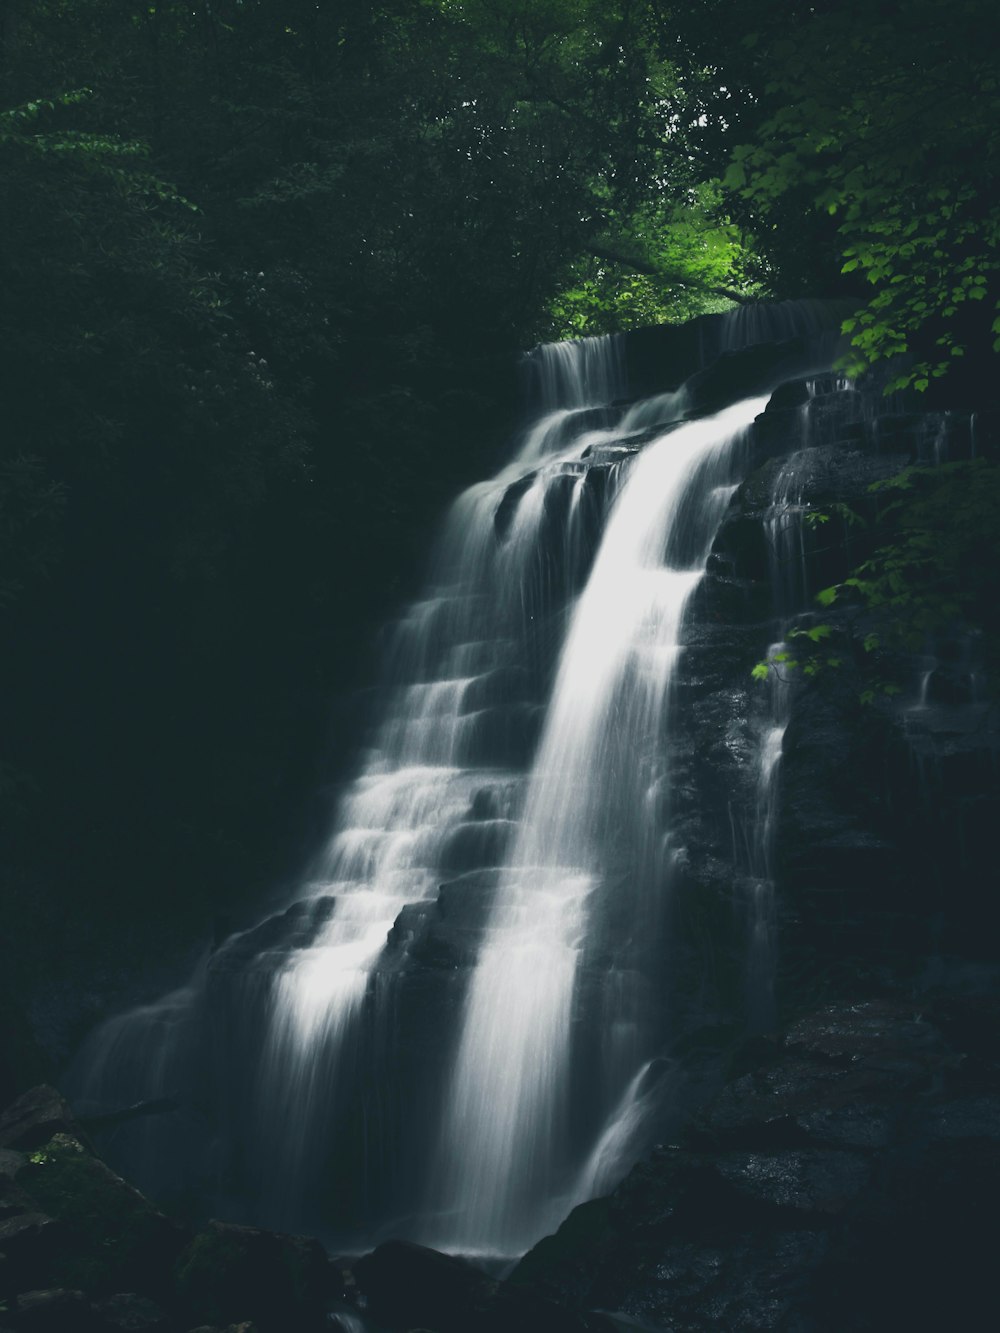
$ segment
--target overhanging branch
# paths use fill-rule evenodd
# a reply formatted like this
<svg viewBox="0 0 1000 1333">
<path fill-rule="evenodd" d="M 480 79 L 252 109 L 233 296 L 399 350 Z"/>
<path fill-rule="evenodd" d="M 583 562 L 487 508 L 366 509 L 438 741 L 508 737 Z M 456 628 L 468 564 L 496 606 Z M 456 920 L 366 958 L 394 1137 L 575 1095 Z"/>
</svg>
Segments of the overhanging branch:
<svg viewBox="0 0 1000 1333">
<path fill-rule="evenodd" d="M 670 273 L 642 259 L 604 248 L 594 248 L 591 252 L 596 258 L 620 265 L 629 271 L 647 276 L 666 286 L 696 289 L 704 293 L 721 297 L 742 305 L 748 304 L 752 299 L 735 290 L 701 282 L 686 274 Z"/>
</svg>

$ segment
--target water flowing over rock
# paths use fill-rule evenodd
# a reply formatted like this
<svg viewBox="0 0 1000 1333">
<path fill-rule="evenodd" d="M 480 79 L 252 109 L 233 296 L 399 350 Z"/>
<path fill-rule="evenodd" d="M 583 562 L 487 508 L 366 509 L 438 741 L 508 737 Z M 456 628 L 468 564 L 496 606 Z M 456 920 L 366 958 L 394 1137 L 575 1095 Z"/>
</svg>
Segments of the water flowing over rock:
<svg viewBox="0 0 1000 1333">
<path fill-rule="evenodd" d="M 686 327 L 537 348 L 524 359 L 529 415 L 503 469 L 459 496 L 446 520 L 423 593 L 387 631 L 376 719 L 353 780 L 339 796 L 327 844 L 293 903 L 207 955 L 186 987 L 100 1027 L 77 1056 L 72 1090 L 79 1115 L 94 1118 L 142 1102 L 177 1104 L 173 1112 L 125 1120 L 101 1132 L 104 1152 L 158 1200 L 193 1191 L 221 1218 L 317 1234 L 346 1254 L 398 1236 L 466 1256 L 512 1259 L 556 1227 L 571 1208 L 613 1187 L 643 1153 L 721 1085 L 725 1053 L 775 1024 L 780 931 L 802 943 L 837 913 L 822 874 L 882 855 L 870 830 L 858 833 L 838 785 L 836 745 L 811 750 L 838 718 L 801 728 L 813 704 L 781 672 L 754 686 L 753 663 L 779 655 L 825 580 L 840 578 L 854 535 L 837 519 L 835 542 L 820 541 L 804 515 L 816 503 L 855 497 L 914 457 L 939 461 L 988 437 L 946 413 L 935 420 L 883 406 L 829 373 L 837 348 L 837 310 L 806 301 L 703 318 Z M 881 719 L 898 750 L 916 724 Z M 790 1168 L 822 1190 L 823 1164 Z"/>
</svg>

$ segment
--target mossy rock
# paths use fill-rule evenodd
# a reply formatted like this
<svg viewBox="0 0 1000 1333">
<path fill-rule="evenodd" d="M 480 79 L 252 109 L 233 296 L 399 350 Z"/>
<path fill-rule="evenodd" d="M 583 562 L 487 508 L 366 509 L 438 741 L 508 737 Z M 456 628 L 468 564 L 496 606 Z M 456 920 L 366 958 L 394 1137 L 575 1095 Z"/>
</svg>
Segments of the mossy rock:
<svg viewBox="0 0 1000 1333">
<path fill-rule="evenodd" d="M 156 1210 L 147 1199 L 69 1135 L 57 1134 L 44 1146 L 31 1154 L 17 1176 L 17 1184 L 41 1211 L 60 1222 L 63 1239 L 47 1277 L 52 1285 L 82 1289 L 91 1294 L 109 1294 L 127 1289 L 158 1295 L 169 1289 L 171 1269 L 186 1233 Z"/>
<path fill-rule="evenodd" d="M 213 1221 L 181 1252 L 176 1265 L 176 1287 L 181 1304 L 191 1318 L 222 1326 L 252 1320 L 262 1333 L 289 1333 L 323 1328 L 328 1262 L 324 1251 L 317 1241 Z"/>
</svg>

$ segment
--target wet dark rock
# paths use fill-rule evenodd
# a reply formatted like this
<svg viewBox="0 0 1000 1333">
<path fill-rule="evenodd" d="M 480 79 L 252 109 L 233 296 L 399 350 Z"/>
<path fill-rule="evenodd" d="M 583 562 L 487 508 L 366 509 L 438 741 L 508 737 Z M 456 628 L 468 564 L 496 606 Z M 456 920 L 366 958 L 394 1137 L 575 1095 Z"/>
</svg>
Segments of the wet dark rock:
<svg viewBox="0 0 1000 1333">
<path fill-rule="evenodd" d="M 516 827 L 512 821 L 504 819 L 482 820 L 456 825 L 441 855 L 441 871 L 447 875 L 456 875 L 482 868 L 494 867 L 501 864 L 504 851 Z"/>
<path fill-rule="evenodd" d="M 509 1282 L 500 1282 L 461 1259 L 404 1241 L 389 1241 L 354 1264 L 356 1284 L 366 1300 L 365 1313 L 387 1328 L 432 1333 L 519 1333 L 613 1333 L 617 1325 L 603 1312 L 575 1310 L 543 1294 Z"/>
<path fill-rule="evenodd" d="M 65 1237 L 64 1230 L 56 1220 L 39 1211 L 25 1211 L 0 1219 L 0 1250 L 5 1255 L 9 1269 L 9 1281 L 15 1285 L 27 1286 L 44 1280 L 60 1250 Z"/>
<path fill-rule="evenodd" d="M 223 1328 L 216 1326 L 211 1326 L 203 1325 L 198 1328 L 190 1330 L 190 1333 L 258 1333 L 258 1328 L 251 1322 L 246 1321 L 236 1324 L 230 1324 Z"/>
<path fill-rule="evenodd" d="M 474 1322 L 470 1327 L 476 1329 L 477 1333 L 510 1333 L 514 1329 L 520 1333 L 613 1333 L 622 1326 L 609 1312 L 595 1310 L 575 1311 L 567 1308 L 565 1304 L 519 1289 L 505 1282 L 491 1299 L 477 1309 Z"/>
<path fill-rule="evenodd" d="M 870 1169 L 865 1160 L 851 1153 L 816 1149 L 795 1149 L 768 1153 L 757 1152 L 721 1154 L 715 1161 L 715 1169 L 723 1180 L 739 1194 L 777 1208 L 790 1208 L 803 1212 L 837 1213 L 843 1211 L 869 1183 Z"/>
<path fill-rule="evenodd" d="M 520 784 L 508 782 L 482 787 L 474 793 L 470 807 L 470 818 L 489 820 L 501 818 L 509 819 L 514 817 L 520 804 L 519 800 Z"/>
<path fill-rule="evenodd" d="M 462 697 L 463 711 L 471 712 L 491 705 L 523 700 L 528 693 L 529 679 L 526 669 L 515 665 L 506 665 L 483 673 L 470 681 Z"/>
<path fill-rule="evenodd" d="M 766 408 L 765 412 L 771 415 L 775 412 L 803 406 L 809 403 L 814 396 L 809 380 L 795 379 L 782 384 L 772 393 Z"/>
<path fill-rule="evenodd" d="M 758 1045 L 759 1067 L 741 1075 L 681 1135 L 677 1146 L 655 1150 L 608 1198 L 583 1205 L 521 1261 L 510 1282 L 578 1309 L 613 1309 L 671 1330 L 704 1333 L 721 1328 L 801 1330 L 805 1333 L 837 1333 L 849 1329 L 975 1327 L 990 1297 L 988 1238 L 1000 1180 L 1000 1071 L 968 1056 L 954 1041 L 962 1029 L 948 1017 L 952 1001 L 931 1001 L 921 1015 L 891 999 L 830 1006 L 795 1022 L 785 1040 Z M 1000 1038 L 1000 1014 L 987 1001 L 978 1018 Z M 966 1000 L 966 1020 L 977 1007 Z"/>
<path fill-rule="evenodd" d="M 463 875 L 440 886 L 437 899 L 437 913 L 440 918 L 471 925 L 482 925 L 491 907 L 500 873 L 497 869 L 486 869 Z"/>
<path fill-rule="evenodd" d="M 166 1283 L 175 1255 L 184 1241 L 184 1230 L 153 1207 L 146 1198 L 69 1135 L 57 1135 L 18 1173 L 17 1183 L 39 1208 L 58 1223 L 57 1244 L 46 1244 L 35 1262 L 62 1285 L 100 1292 L 120 1291 L 122 1286 L 140 1282 L 142 1290 L 156 1291 Z M 40 1221 L 37 1243 L 41 1242 L 49 1224 Z"/>
<path fill-rule="evenodd" d="M 502 541 L 507 537 L 517 509 L 521 499 L 534 483 L 536 474 L 529 473 L 507 487 L 494 515 L 494 530 L 498 539 Z"/>
<path fill-rule="evenodd" d="M 851 1102 L 845 1105 L 833 1106 L 829 1105 L 802 1112 L 794 1117 L 794 1123 L 809 1141 L 860 1149 L 877 1149 L 887 1146 L 893 1130 L 894 1117 L 891 1111 L 875 1103 Z"/>
<path fill-rule="evenodd" d="M 693 412 L 710 412 L 755 394 L 767 394 L 784 379 L 805 368 L 808 358 L 807 344 L 804 339 L 791 339 L 784 341 L 758 344 L 736 351 L 724 352 L 706 368 L 692 376 L 685 385 Z"/>
<path fill-rule="evenodd" d="M 208 1317 L 223 1325 L 252 1319 L 262 1333 L 305 1333 L 325 1327 L 324 1305 L 329 1281 L 326 1253 L 316 1240 L 215 1221 L 198 1233 L 176 1259 L 175 1276 L 179 1302 L 195 1316 Z"/>
<path fill-rule="evenodd" d="M 6 1179 L 12 1180 L 27 1161 L 25 1154 L 9 1149 L 0 1149 L 0 1180 Z"/>
<path fill-rule="evenodd" d="M 966 1097 L 936 1107 L 928 1114 L 926 1122 L 928 1133 L 936 1139 L 980 1139 L 1000 1142 L 1000 1093 L 991 1095 Z"/>
<path fill-rule="evenodd" d="M 588 460 L 592 459 L 600 463 L 613 464 L 635 455 L 639 450 L 636 446 L 619 444 L 615 445 L 589 445 L 583 452 L 581 457 Z"/>
<path fill-rule="evenodd" d="M 210 974 L 217 975 L 241 971 L 255 958 L 277 948 L 290 950 L 308 947 L 336 909 L 336 898 L 326 895 L 321 895 L 294 903 L 283 912 L 270 917 L 251 930 L 233 936 L 213 954 L 210 965 Z"/>
<path fill-rule="evenodd" d="M 386 937 L 386 948 L 388 955 L 394 959 L 398 955 L 408 951 L 415 941 L 421 940 L 427 928 L 427 924 L 434 911 L 434 903 L 430 901 L 421 901 L 405 905 L 398 914 Z"/>
<path fill-rule="evenodd" d="M 367 1299 L 367 1307 L 374 1318 L 390 1327 L 411 1328 L 424 1324 L 443 1333 L 464 1333 L 471 1328 L 474 1310 L 495 1292 L 497 1283 L 485 1273 L 464 1261 L 425 1247 L 398 1240 L 387 1242 L 357 1262 L 353 1270 L 358 1287 Z"/>
<path fill-rule="evenodd" d="M 883 1057 L 895 1062 L 915 1060 L 922 1064 L 928 1061 L 938 1065 L 949 1056 L 941 1032 L 905 1005 L 891 1001 L 873 1001 L 854 1005 L 836 1005 L 800 1020 L 791 1027 L 785 1039 L 785 1047 L 841 1063 L 871 1062 Z"/>
<path fill-rule="evenodd" d="M 66 1133 L 80 1137 L 82 1132 L 68 1103 L 55 1089 L 47 1085 L 40 1085 L 25 1092 L 0 1115 L 0 1148 L 30 1151 L 44 1144 L 56 1133 Z"/>
<path fill-rule="evenodd" d="M 468 968 L 474 961 L 494 895 L 499 872 L 495 869 L 480 869 L 467 872 L 440 886 L 436 900 L 414 905 L 402 913 L 403 923 L 398 919 L 390 935 L 390 944 L 395 945 L 400 931 L 410 930 L 410 937 L 407 943 L 410 961 L 420 968 L 455 970 Z M 418 977 L 408 976 L 403 984 L 410 987 Z"/>
<path fill-rule="evenodd" d="M 171 1098 L 160 1098 L 142 1101 L 123 1108 L 96 1116 L 86 1117 L 80 1122 L 89 1133 L 96 1133 L 110 1129 L 137 1119 L 158 1115 L 170 1114 L 180 1109 L 179 1103 Z"/>
<path fill-rule="evenodd" d="M 630 390 L 637 398 L 674 389 L 725 352 L 728 346 L 772 344 L 803 335 L 816 337 L 825 334 L 835 334 L 839 320 L 851 312 L 849 303 L 815 302 L 753 303 L 731 316 L 705 315 L 681 324 L 667 324 L 638 329 L 627 333 L 624 344 Z M 738 386 L 733 385 L 733 399 L 740 396 Z M 797 375 L 794 367 L 787 371 L 789 377 Z"/>
<path fill-rule="evenodd" d="M 0 1175 L 0 1220 L 31 1211 L 33 1206 L 29 1196 L 14 1181 L 12 1177 Z"/>
<path fill-rule="evenodd" d="M 92 1311 L 83 1291 L 68 1289 L 41 1289 L 23 1292 L 15 1299 L 13 1312 L 16 1328 L 27 1333 L 74 1333 L 96 1333 L 103 1328 L 101 1321 Z"/>
<path fill-rule="evenodd" d="M 214 1222 L 195 1235 L 160 1212 L 76 1138 L 58 1132 L 31 1153 L 0 1149 L 0 1300 L 6 1301 L 12 1333 L 179 1333 L 196 1325 L 223 1333 L 317 1333 L 326 1328 L 326 1305 L 338 1284 L 324 1249 L 314 1240 Z"/>
<path fill-rule="evenodd" d="M 123 1333 L 170 1333 L 173 1323 L 169 1315 L 154 1302 L 134 1293 L 119 1293 L 94 1303 L 93 1308 L 94 1313 L 108 1330 L 119 1330 Z"/>
<path fill-rule="evenodd" d="M 541 706 L 525 702 L 515 702 L 501 706 L 491 706 L 469 715 L 469 724 L 463 740 L 463 761 L 476 764 L 525 767 L 536 743 L 542 719 Z"/>
</svg>

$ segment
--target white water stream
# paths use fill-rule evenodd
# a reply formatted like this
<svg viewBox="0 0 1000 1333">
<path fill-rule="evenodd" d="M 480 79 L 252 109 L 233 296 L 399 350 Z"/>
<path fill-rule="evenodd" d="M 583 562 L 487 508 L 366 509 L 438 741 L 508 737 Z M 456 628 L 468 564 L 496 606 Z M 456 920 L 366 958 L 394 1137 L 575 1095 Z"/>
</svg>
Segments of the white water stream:
<svg viewBox="0 0 1000 1333">
<path fill-rule="evenodd" d="M 616 786 L 623 783 L 634 796 L 654 775 L 644 771 L 644 756 L 658 748 L 684 610 L 703 573 L 708 551 L 731 493 L 731 453 L 767 398 L 747 400 L 713 417 L 685 424 L 648 445 L 632 464 L 613 508 L 593 571 L 573 615 L 528 790 L 525 814 L 501 883 L 469 995 L 440 1149 L 445 1241 L 451 1233 L 476 1252 L 516 1253 L 551 1227 L 565 1210 L 567 1188 L 565 1150 L 574 983 L 587 925 L 587 899 L 599 884 L 617 830 L 607 816 L 621 806 Z"/>
</svg>

